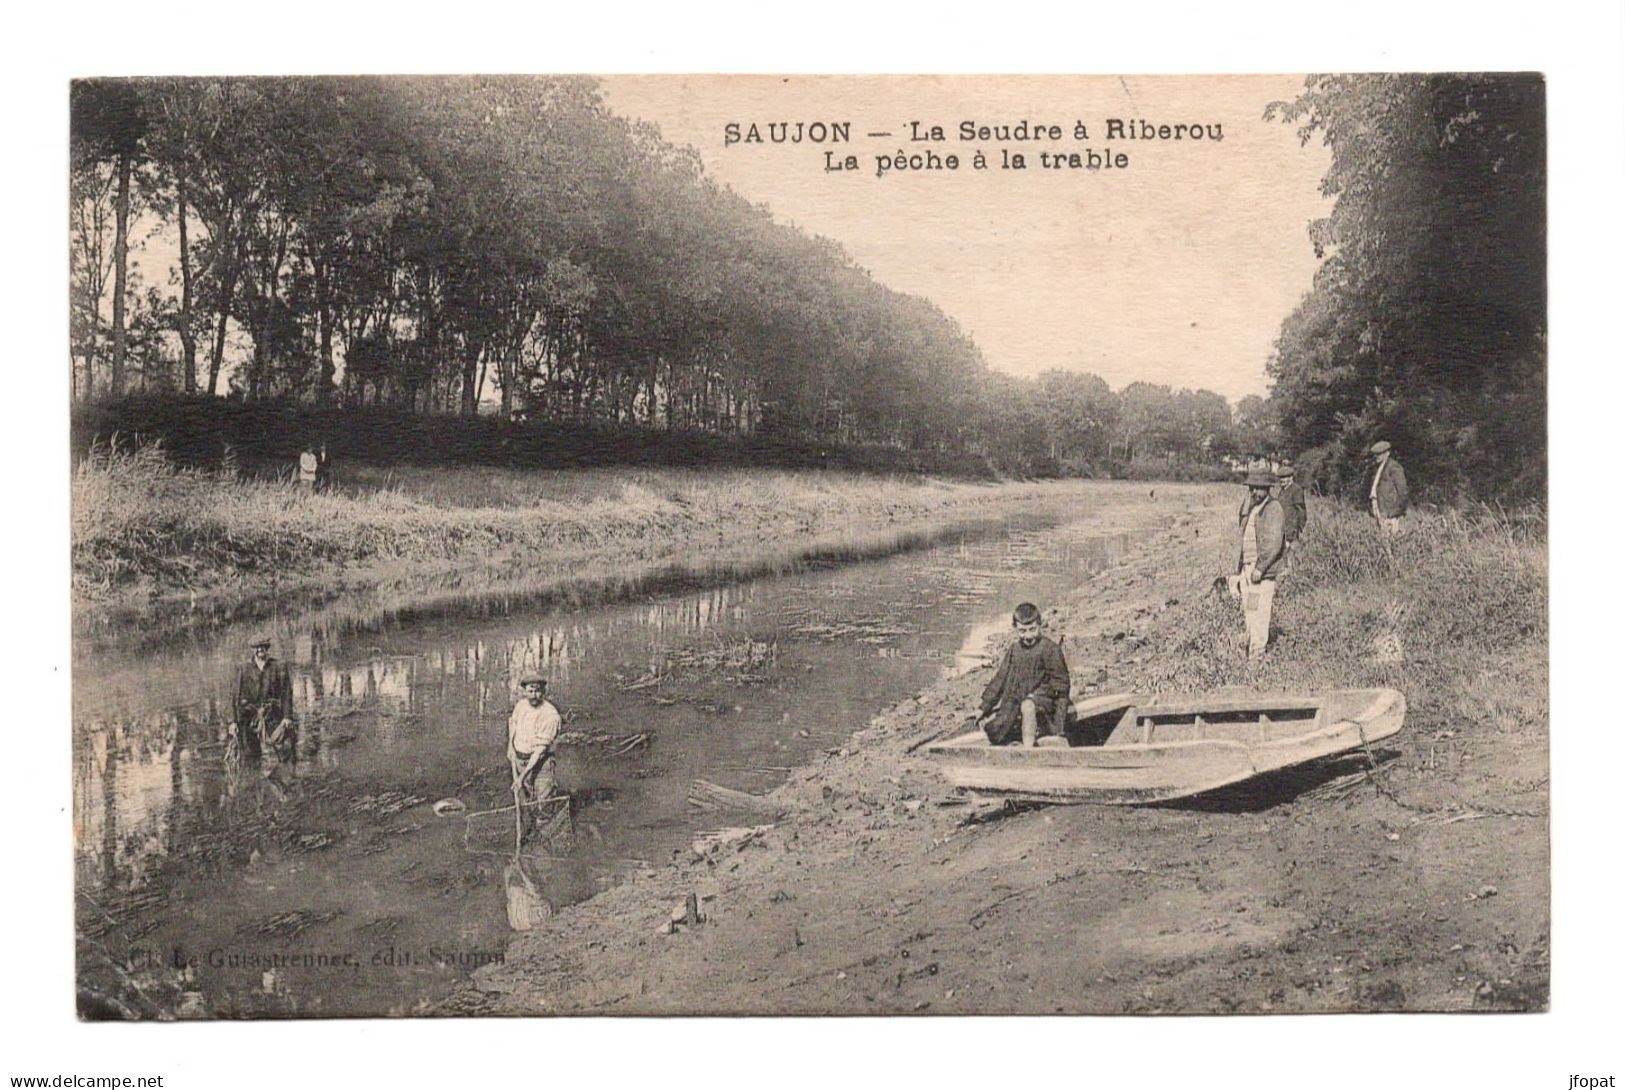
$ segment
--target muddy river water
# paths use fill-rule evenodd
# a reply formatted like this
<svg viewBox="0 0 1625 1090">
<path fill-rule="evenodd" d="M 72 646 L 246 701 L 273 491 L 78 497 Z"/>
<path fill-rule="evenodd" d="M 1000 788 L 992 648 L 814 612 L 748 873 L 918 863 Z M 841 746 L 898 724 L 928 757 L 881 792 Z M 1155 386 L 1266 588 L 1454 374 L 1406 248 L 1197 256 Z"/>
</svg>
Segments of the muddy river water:
<svg viewBox="0 0 1625 1090">
<path fill-rule="evenodd" d="M 422 616 L 286 618 L 267 625 L 292 673 L 301 734 L 299 758 L 266 774 L 225 761 L 222 734 L 236 664 L 247 659 L 240 635 L 80 657 L 75 667 L 74 825 L 81 984 L 151 997 L 139 1015 L 362 1015 L 419 1011 L 484 962 L 501 958 L 510 932 L 507 895 L 515 833 L 502 746 L 519 676 L 539 669 L 567 723 L 558 782 L 571 796 L 573 833 L 542 847 L 529 843 L 520 864 L 541 912 L 579 900 L 687 850 L 698 832 L 743 821 L 689 801 L 696 779 L 753 794 L 771 790 L 793 767 L 841 744 L 882 707 L 950 672 L 977 664 L 1019 600 L 1048 601 L 1132 545 L 1133 536 L 1044 501 L 1017 516 L 954 527 L 929 544 L 877 560 L 807 565 L 796 571 L 585 607 L 484 600 Z M 454 796 L 467 812 L 438 816 L 432 803 Z"/>
</svg>

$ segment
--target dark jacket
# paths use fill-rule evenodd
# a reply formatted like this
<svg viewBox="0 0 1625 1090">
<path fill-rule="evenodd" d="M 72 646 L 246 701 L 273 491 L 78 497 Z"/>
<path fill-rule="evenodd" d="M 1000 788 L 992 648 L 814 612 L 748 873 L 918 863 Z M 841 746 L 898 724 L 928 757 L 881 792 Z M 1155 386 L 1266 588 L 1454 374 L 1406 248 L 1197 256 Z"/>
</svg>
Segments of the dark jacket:
<svg viewBox="0 0 1625 1090">
<path fill-rule="evenodd" d="M 1286 517 L 1282 503 L 1272 498 L 1267 498 L 1257 509 L 1254 527 L 1259 569 L 1263 578 L 1268 579 L 1276 578 L 1284 559 Z M 1237 571 L 1243 570 L 1243 551 L 1238 549 Z M 1245 532 L 1245 520 L 1243 520 L 1243 532 Z"/>
<path fill-rule="evenodd" d="M 272 705 L 266 710 L 266 722 L 274 727 L 282 718 L 292 718 L 293 707 L 291 677 L 285 664 L 272 657 L 262 669 L 251 660 L 240 668 L 237 681 L 235 705 L 238 723 L 247 723 L 253 720 L 256 705 L 263 703 Z"/>
<path fill-rule="evenodd" d="M 980 713 L 985 717 L 1001 705 L 1013 704 L 1017 706 L 1031 694 L 1049 702 L 1064 701 L 1070 694 L 1070 674 L 1060 646 L 1048 637 L 1041 636 L 1032 647 L 1023 647 L 1018 639 L 1011 644 L 993 678 L 983 690 Z"/>
<path fill-rule="evenodd" d="M 1285 519 L 1284 536 L 1288 543 L 1295 542 L 1301 534 L 1307 523 L 1307 506 L 1304 488 L 1294 480 L 1281 486 L 1278 500 L 1283 509 Z"/>
<path fill-rule="evenodd" d="M 1381 477 L 1378 481 L 1375 499 L 1375 514 L 1382 518 L 1396 518 L 1404 515 L 1408 508 L 1408 486 L 1403 468 L 1397 459 L 1391 456 L 1381 470 Z M 1366 477 L 1364 491 L 1366 496 L 1370 497 L 1372 477 L 1379 470 L 1375 467 Z"/>
</svg>

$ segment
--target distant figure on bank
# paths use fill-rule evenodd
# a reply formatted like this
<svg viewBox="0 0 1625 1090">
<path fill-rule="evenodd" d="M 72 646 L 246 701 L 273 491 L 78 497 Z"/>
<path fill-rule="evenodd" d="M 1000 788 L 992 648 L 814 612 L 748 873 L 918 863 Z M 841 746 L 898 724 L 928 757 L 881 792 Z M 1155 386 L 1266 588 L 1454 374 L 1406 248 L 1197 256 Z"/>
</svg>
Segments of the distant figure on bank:
<svg viewBox="0 0 1625 1090">
<path fill-rule="evenodd" d="M 1007 745 L 1019 740 L 1026 747 L 1036 746 L 1042 723 L 1046 733 L 1063 733 L 1066 707 L 1070 692 L 1070 674 L 1059 644 L 1042 634 L 1042 617 L 1036 605 L 1026 602 L 1015 607 L 1012 622 L 1017 638 L 1008 649 L 994 677 L 983 691 L 978 722 L 993 745 Z"/>
<path fill-rule="evenodd" d="M 332 471 L 327 443 L 324 441 L 319 448 L 315 482 L 316 491 L 327 492 L 332 488 Z"/>
<path fill-rule="evenodd" d="M 547 680 L 533 673 L 522 677 L 520 684 L 524 695 L 515 705 L 508 724 L 507 753 L 516 789 L 525 793 L 533 802 L 552 794 L 553 780 L 553 748 L 562 725 L 562 719 L 556 707 L 545 698 Z"/>
<path fill-rule="evenodd" d="M 1285 556 L 1285 535 L 1286 517 L 1282 504 L 1270 495 L 1276 481 L 1272 474 L 1261 470 L 1249 474 L 1245 482 L 1250 494 L 1242 509 L 1240 553 L 1233 587 L 1242 604 L 1248 637 L 1249 659 L 1260 659 L 1268 646 L 1276 584 Z"/>
<path fill-rule="evenodd" d="M 252 659 L 239 669 L 235 700 L 236 723 L 243 754 L 257 760 L 262 754 L 262 740 L 258 731 L 262 722 L 266 733 L 264 740 L 276 756 L 285 757 L 293 750 L 295 739 L 292 715 L 292 693 L 291 678 L 285 664 L 270 655 L 271 639 L 263 635 L 251 641 Z"/>
<path fill-rule="evenodd" d="M 1307 524 L 1307 507 L 1304 489 L 1295 481 L 1295 468 L 1291 460 L 1282 460 L 1279 469 L 1279 484 L 1275 494 L 1282 508 L 1285 521 L 1284 532 L 1286 555 L 1282 565 L 1283 573 L 1291 570 L 1293 554 L 1298 540 Z"/>
<path fill-rule="evenodd" d="M 1397 535 L 1403 528 L 1402 520 L 1408 509 L 1408 488 L 1405 473 L 1399 461 L 1393 457 L 1391 443 L 1380 439 L 1369 448 L 1374 462 L 1368 494 L 1372 514 L 1386 534 Z"/>
<path fill-rule="evenodd" d="M 311 492 L 316 490 L 320 465 L 319 455 L 313 446 L 307 445 L 301 452 L 298 462 L 298 479 L 300 486 L 305 490 Z"/>
</svg>

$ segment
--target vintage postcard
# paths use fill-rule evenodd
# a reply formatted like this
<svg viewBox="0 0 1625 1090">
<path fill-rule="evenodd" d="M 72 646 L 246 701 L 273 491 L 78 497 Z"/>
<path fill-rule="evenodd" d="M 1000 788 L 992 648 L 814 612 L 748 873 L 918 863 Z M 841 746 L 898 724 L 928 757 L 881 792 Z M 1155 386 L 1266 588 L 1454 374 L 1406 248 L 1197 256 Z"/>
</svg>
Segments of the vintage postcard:
<svg viewBox="0 0 1625 1090">
<path fill-rule="evenodd" d="M 139 1021 L 452 1015 L 989 1015 L 1545 1011 L 1551 1000 L 1548 806 L 1546 79 L 1528 71 L 1300 76 L 484 76 L 78 79 L 72 84 L 70 150 L 74 933 L 78 1018 Z"/>
</svg>

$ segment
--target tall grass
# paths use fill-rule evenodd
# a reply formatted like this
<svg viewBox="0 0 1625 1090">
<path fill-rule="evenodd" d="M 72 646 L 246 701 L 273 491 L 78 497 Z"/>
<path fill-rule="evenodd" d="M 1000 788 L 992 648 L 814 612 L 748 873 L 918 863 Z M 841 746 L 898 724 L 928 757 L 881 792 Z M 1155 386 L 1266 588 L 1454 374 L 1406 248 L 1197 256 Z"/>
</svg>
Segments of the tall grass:
<svg viewBox="0 0 1625 1090">
<path fill-rule="evenodd" d="M 482 466 L 342 476 L 339 491 L 311 494 L 288 480 L 247 479 L 175 465 L 159 446 L 109 443 L 95 445 L 77 466 L 71 486 L 75 593 L 92 599 L 142 589 L 157 593 L 213 588 L 262 573 L 305 573 L 350 565 L 395 561 L 487 561 L 508 557 L 651 559 L 683 544 L 701 550 L 719 543 L 746 544 L 864 524 L 880 524 L 985 501 L 995 492 L 987 485 L 817 471 L 599 469 L 550 474 Z"/>
<path fill-rule="evenodd" d="M 1195 691 L 1234 685 L 1279 689 L 1397 686 L 1410 694 L 1414 720 L 1444 717 L 1476 702 L 1472 690 L 1489 673 L 1500 679 L 1514 718 L 1530 723 L 1543 719 L 1546 705 L 1547 561 L 1544 517 L 1489 511 L 1414 514 L 1403 536 L 1386 538 L 1366 513 L 1344 504 L 1315 503 L 1311 520 L 1276 597 L 1274 644 L 1261 665 L 1249 665 L 1237 606 L 1224 595 L 1210 594 L 1188 607 L 1178 628 L 1155 639 L 1134 679 L 1154 691 Z M 1229 545 L 1220 562 L 1234 563 Z"/>
</svg>

